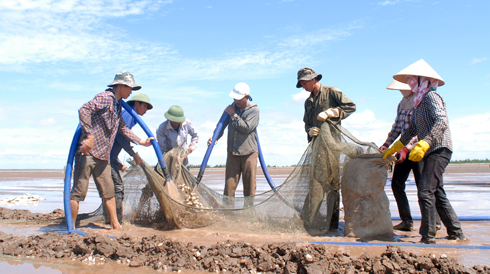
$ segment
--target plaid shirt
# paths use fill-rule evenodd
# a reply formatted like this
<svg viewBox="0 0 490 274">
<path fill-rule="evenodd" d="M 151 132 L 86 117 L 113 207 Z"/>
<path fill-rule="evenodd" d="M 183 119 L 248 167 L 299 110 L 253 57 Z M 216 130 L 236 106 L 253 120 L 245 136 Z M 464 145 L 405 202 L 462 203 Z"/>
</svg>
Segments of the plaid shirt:
<svg viewBox="0 0 490 274">
<path fill-rule="evenodd" d="M 399 104 L 397 110 L 397 116 L 391 130 L 388 134 L 388 136 L 385 142 L 389 147 L 403 132 L 409 128 L 411 118 L 413 109 L 407 110 L 405 110 L 401 108 L 401 104 Z M 417 136 L 414 136 L 407 146 L 407 147 L 410 151 L 413 147 L 418 141 L 418 140 Z"/>
<path fill-rule="evenodd" d="M 117 132 L 121 133 L 125 137 L 135 143 L 138 143 L 142 140 L 132 132 L 126 125 L 124 121 L 121 117 L 121 106 L 111 88 L 98 94 L 90 101 L 84 104 L 79 110 L 79 116 L 82 132 L 79 142 L 86 139 L 88 135 L 94 135 L 94 147 L 90 150 L 90 154 L 96 158 L 102 160 L 110 160 L 110 153 L 113 146 L 115 137 Z"/>
<path fill-rule="evenodd" d="M 430 153 L 442 148 L 447 148 L 451 151 L 453 151 L 452 146 L 452 142 L 445 102 L 441 96 L 435 91 L 428 91 L 416 109 L 414 108 L 409 128 L 403 132 L 400 140 L 403 144 L 407 144 L 413 136 L 418 136 L 420 140 L 424 140 L 430 147 L 426 153 L 427 156 Z"/>
</svg>

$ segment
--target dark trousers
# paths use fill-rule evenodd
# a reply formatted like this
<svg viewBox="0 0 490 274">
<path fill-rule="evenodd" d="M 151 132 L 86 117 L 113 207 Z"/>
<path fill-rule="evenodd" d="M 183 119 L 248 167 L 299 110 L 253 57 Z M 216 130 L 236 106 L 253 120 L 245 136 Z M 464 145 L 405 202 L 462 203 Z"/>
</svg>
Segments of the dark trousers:
<svg viewBox="0 0 490 274">
<path fill-rule="evenodd" d="M 409 202 L 405 191 L 406 181 L 409 177 L 410 171 L 413 171 L 414 176 L 417 186 L 422 175 L 424 165 L 423 161 L 418 162 L 414 162 L 407 159 L 403 162 L 395 165 L 392 178 L 391 186 L 393 193 L 395 199 L 397 204 L 400 219 L 406 223 L 412 224 L 413 222 L 410 210 Z"/>
<path fill-rule="evenodd" d="M 418 187 L 418 197 L 420 209 L 422 217 L 421 222 L 421 226 L 419 231 L 422 236 L 427 239 L 434 239 L 436 235 L 436 210 L 446 228 L 449 236 L 463 234 L 459 220 L 447 197 L 443 187 L 443 174 L 451 158 L 452 152 L 446 148 L 441 148 L 423 157 L 424 165 L 422 175 Z"/>
</svg>

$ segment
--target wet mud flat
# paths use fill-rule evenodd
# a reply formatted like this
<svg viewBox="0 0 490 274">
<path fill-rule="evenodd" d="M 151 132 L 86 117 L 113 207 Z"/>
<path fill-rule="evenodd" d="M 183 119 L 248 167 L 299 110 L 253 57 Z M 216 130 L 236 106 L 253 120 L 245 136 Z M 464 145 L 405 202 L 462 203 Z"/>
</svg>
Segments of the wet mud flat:
<svg viewBox="0 0 490 274">
<path fill-rule="evenodd" d="M 117 238 L 89 232 L 85 235 L 50 233 L 25 237 L 12 235 L 0 232 L 0 253 L 10 256 L 84 262 L 88 264 L 121 264 L 130 267 L 142 267 L 158 270 L 178 271 L 187 270 L 215 272 L 246 273 L 268 272 L 273 273 L 446 273 L 490 273 L 489 266 L 478 265 L 469 268 L 444 255 L 437 256 L 433 254 L 420 256 L 397 247 L 388 245 L 385 251 L 375 257 L 366 253 L 354 258 L 349 252 L 331 251 L 327 246 L 315 244 L 302 245 L 292 242 L 282 242 L 257 245 L 241 241 L 226 241 L 216 243 L 210 246 L 196 245 L 171 239 L 161 235 L 156 235 L 138 238 L 125 234 Z"/>
<path fill-rule="evenodd" d="M 205 273 L 211 272 L 252 273 L 413 273 L 490 273 L 490 250 L 460 249 L 459 245 L 490 246 L 490 233 L 487 229 L 489 222 L 463 223 L 463 229 L 470 241 L 466 243 L 456 243 L 444 240 L 445 232 L 439 231 L 437 235 L 437 245 L 430 247 L 416 247 L 420 237 L 416 231 L 408 232 L 396 232 L 395 238 L 371 240 L 365 242 L 381 244 L 377 246 L 356 246 L 360 239 L 343 237 L 343 231 L 339 230 L 322 237 L 312 237 L 308 235 L 260 235 L 241 232 L 219 231 L 211 231 L 204 229 L 184 229 L 167 231 L 158 229 L 154 226 L 142 226 L 126 223 L 123 227 L 123 231 L 108 230 L 109 226 L 102 223 L 95 222 L 76 227 L 88 235 L 67 234 L 61 209 L 45 214 L 13 209 L 13 213 L 0 208 L 0 255 L 0 273 L 3 263 L 34 261 L 58 265 L 55 270 L 49 269 L 42 273 L 55 273 L 58 268 L 65 273 L 90 273 L 99 271 L 123 273 L 158 272 Z M 489 173 L 490 167 L 461 165 L 447 170 L 447 174 L 472 173 Z M 35 173 L 27 175 L 22 172 L 14 176 L 10 174 L 0 174 L 0 180 L 14 180 L 16 176 L 25 176 L 26 180 L 37 178 Z M 281 178 L 290 173 L 290 169 L 277 168 L 269 170 L 273 176 Z M 215 171 L 209 170 L 207 175 L 215 173 L 221 179 L 224 168 Z M 415 245 L 408 247 L 393 246 L 401 242 Z M 59 173 L 54 172 L 45 176 L 62 177 Z M 454 248 L 442 247 L 442 245 L 454 245 Z M 415 222 L 414 226 L 418 229 L 419 223 Z M 19 265 L 14 270 L 18 273 Z M 78 268 L 72 271 L 75 264 Z"/>
<path fill-rule="evenodd" d="M 490 273 L 490 267 L 485 265 L 465 266 L 452 257 L 452 252 L 444 253 L 440 250 L 433 252 L 415 252 L 388 244 L 377 249 L 380 251 L 356 249 L 352 250 L 330 245 L 309 243 L 310 239 L 324 240 L 331 237 L 297 237 L 266 235 L 257 235 L 189 229 L 168 231 L 155 230 L 151 227 L 140 227 L 125 223 L 123 231 L 109 230 L 107 225 L 100 223 L 91 223 L 78 229 L 88 233 L 84 235 L 52 232 L 27 235 L 14 235 L 0 231 L 0 254 L 16 258 L 37 259 L 68 264 L 79 263 L 91 267 L 114 265 L 126 268 L 188 273 L 220 272 L 239 273 L 401 273 Z M 64 227 L 63 219 L 57 218 L 57 213 L 39 214 L 22 211 L 0 208 L 3 219 L 0 224 L 10 221 L 17 221 L 14 226 L 23 231 L 23 226 L 42 228 L 47 225 Z M 10 215 L 14 220 L 4 219 Z M 346 239 L 335 237 L 337 241 Z"/>
</svg>

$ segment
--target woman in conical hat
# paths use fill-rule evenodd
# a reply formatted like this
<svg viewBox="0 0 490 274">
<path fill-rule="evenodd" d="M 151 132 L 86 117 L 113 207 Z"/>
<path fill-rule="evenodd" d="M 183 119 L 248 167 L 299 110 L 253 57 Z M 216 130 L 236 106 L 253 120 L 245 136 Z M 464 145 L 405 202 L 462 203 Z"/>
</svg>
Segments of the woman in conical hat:
<svg viewBox="0 0 490 274">
<path fill-rule="evenodd" d="M 466 240 L 455 212 L 446 196 L 443 186 L 443 173 L 450 160 L 453 151 L 448 119 L 445 102 L 440 94 L 436 92 L 437 87 L 445 84 L 442 79 L 424 60 L 420 60 L 394 75 L 394 79 L 409 85 L 414 95 L 414 107 L 409 128 L 402 133 L 400 140 L 394 143 L 392 147 L 382 152 L 386 157 L 402 149 L 410 142 L 413 137 L 418 136 L 419 140 L 409 154 L 408 159 L 415 162 L 423 161 L 422 177 L 418 184 L 418 196 L 420 209 L 422 217 L 419 231 L 422 236 L 421 242 L 429 244 L 435 243 L 436 229 L 436 210 L 447 229 L 448 240 Z"/>
<path fill-rule="evenodd" d="M 413 227 L 413 221 L 410 210 L 409 202 L 405 190 L 406 180 L 412 170 L 417 186 L 422 175 L 423 167 L 423 161 L 416 162 L 406 159 L 409 153 L 418 141 L 417 136 L 414 136 L 407 146 L 398 151 L 395 156 L 397 158 L 393 172 L 391 186 L 397 205 L 401 223 L 394 226 L 394 230 L 407 231 L 411 231 Z M 414 105 L 413 100 L 415 95 L 407 84 L 395 80 L 386 88 L 390 90 L 399 90 L 403 96 L 397 108 L 397 116 L 384 144 L 379 148 L 383 151 L 386 150 L 404 131 L 408 129 Z M 437 218 L 436 227 L 438 231 L 441 227 L 441 223 L 440 218 Z"/>
<path fill-rule="evenodd" d="M 400 224 L 394 226 L 394 230 L 407 231 L 411 231 L 413 226 L 413 220 L 410 211 L 409 202 L 405 190 L 405 183 L 411 171 L 413 171 L 414 177 L 417 184 L 422 174 L 423 166 L 423 161 L 415 162 L 410 160 L 406 160 L 409 152 L 418 140 L 416 136 L 414 136 L 408 145 L 397 152 L 395 156 L 397 158 L 393 173 L 391 187 L 396 201 L 401 222 Z M 387 149 L 403 132 L 409 128 L 409 124 L 412 114 L 414 93 L 412 93 L 411 88 L 406 84 L 395 80 L 386 88 L 390 90 L 399 90 L 403 96 L 397 108 L 397 114 L 394 122 L 385 142 L 379 149 L 383 151 Z"/>
</svg>

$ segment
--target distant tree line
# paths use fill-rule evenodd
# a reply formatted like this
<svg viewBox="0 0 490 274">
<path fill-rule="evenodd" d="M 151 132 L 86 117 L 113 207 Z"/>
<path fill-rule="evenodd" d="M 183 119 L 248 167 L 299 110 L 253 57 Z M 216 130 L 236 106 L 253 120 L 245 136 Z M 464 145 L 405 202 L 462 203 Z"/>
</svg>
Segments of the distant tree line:
<svg viewBox="0 0 490 274">
<path fill-rule="evenodd" d="M 451 160 L 450 163 L 458 164 L 467 163 L 490 163 L 490 161 L 487 157 L 486 159 L 473 159 L 457 160 Z"/>
</svg>

